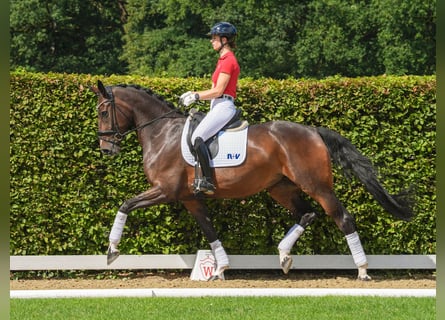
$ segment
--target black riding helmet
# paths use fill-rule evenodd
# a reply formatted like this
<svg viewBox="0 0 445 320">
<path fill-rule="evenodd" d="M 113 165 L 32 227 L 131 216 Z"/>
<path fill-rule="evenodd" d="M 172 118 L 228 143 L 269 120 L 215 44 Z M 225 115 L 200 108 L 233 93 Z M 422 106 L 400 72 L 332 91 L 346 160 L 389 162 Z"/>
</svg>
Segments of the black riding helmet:
<svg viewBox="0 0 445 320">
<path fill-rule="evenodd" d="M 237 31 L 235 27 L 231 23 L 225 22 L 218 22 L 213 26 L 208 34 L 207 33 L 208 36 L 217 35 L 221 37 L 226 37 L 228 42 L 231 47 L 234 47 L 235 45 L 234 41 L 237 34 Z"/>
<path fill-rule="evenodd" d="M 217 35 L 221 37 L 226 37 L 229 39 L 233 38 L 237 35 L 237 31 L 235 27 L 231 24 L 227 22 L 218 22 L 213 26 L 208 34 L 209 36 L 213 35 Z"/>
</svg>

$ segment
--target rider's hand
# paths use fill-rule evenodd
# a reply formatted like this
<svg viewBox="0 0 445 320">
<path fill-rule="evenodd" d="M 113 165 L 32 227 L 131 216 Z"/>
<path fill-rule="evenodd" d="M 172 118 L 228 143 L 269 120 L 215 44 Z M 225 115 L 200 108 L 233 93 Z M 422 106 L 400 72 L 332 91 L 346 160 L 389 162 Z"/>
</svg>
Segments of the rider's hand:
<svg viewBox="0 0 445 320">
<path fill-rule="evenodd" d="M 191 91 L 188 91 L 180 96 L 179 101 L 179 102 L 185 106 L 189 106 L 190 105 L 199 99 L 197 99 L 197 94 L 195 94 Z"/>
</svg>

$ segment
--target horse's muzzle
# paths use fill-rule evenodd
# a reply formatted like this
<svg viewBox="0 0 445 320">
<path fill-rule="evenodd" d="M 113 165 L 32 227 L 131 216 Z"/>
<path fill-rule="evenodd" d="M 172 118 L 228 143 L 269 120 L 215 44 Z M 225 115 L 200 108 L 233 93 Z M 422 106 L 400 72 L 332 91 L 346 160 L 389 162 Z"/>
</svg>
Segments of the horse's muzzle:
<svg viewBox="0 0 445 320">
<path fill-rule="evenodd" d="M 113 141 L 100 139 L 100 149 L 103 154 L 108 156 L 112 156 L 118 154 L 120 151 L 120 145 Z"/>
<path fill-rule="evenodd" d="M 114 150 L 112 150 L 116 148 L 112 148 L 110 149 L 101 149 L 101 152 L 105 155 L 110 156 L 117 155 L 115 154 L 119 153 Z"/>
</svg>

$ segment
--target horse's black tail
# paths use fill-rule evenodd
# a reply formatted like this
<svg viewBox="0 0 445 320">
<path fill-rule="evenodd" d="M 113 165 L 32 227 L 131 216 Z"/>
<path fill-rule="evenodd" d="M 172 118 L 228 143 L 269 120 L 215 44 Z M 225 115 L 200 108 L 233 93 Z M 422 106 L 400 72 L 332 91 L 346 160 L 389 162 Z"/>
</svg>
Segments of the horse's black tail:
<svg viewBox="0 0 445 320">
<path fill-rule="evenodd" d="M 341 166 L 346 176 L 350 176 L 351 173 L 361 181 L 365 187 L 381 205 L 386 210 L 399 219 L 408 221 L 412 218 L 413 214 L 411 207 L 412 202 L 407 191 L 397 195 L 390 195 L 384 188 L 378 180 L 376 171 L 368 158 L 361 154 L 351 142 L 336 132 L 326 128 L 318 127 L 317 131 L 322 138 L 329 151 L 332 161 L 336 164 Z"/>
</svg>

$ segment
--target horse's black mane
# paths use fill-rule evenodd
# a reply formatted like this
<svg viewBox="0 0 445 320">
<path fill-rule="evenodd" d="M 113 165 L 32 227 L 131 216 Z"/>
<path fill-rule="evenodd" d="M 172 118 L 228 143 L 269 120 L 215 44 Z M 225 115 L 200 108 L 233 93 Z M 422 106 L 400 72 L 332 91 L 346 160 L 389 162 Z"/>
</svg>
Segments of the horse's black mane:
<svg viewBox="0 0 445 320">
<path fill-rule="evenodd" d="M 114 86 L 126 88 L 133 88 L 139 90 L 141 90 L 145 92 L 149 95 L 154 97 L 167 105 L 172 109 L 177 109 L 175 105 L 171 102 L 166 100 L 165 99 L 163 96 L 159 95 L 152 90 L 148 88 L 141 87 L 140 85 L 132 84 L 118 84 Z"/>
</svg>

